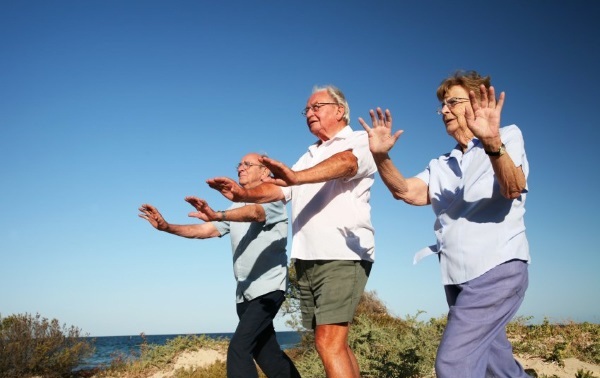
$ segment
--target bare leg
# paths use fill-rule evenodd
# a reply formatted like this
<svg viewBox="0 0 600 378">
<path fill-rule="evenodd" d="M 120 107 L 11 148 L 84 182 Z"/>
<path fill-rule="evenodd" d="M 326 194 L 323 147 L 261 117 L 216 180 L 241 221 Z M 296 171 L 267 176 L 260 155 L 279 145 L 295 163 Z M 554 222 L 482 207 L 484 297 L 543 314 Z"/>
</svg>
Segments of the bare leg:
<svg viewBox="0 0 600 378">
<path fill-rule="evenodd" d="M 315 343 L 316 349 L 322 361 L 328 378 L 360 378 L 360 373 L 359 368 L 355 357 L 348 344 L 349 323 L 340 323 L 338 324 L 317 325 L 315 331 Z"/>
</svg>

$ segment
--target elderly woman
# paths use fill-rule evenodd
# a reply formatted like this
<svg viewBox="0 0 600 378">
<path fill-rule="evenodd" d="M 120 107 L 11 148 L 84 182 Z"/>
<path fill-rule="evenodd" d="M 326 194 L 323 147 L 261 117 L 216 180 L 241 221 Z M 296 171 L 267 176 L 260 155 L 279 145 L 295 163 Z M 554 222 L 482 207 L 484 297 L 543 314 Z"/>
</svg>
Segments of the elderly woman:
<svg viewBox="0 0 600 378">
<path fill-rule="evenodd" d="M 427 254 L 437 253 L 440 262 L 442 278 L 449 307 L 448 322 L 439 347 L 435 364 L 437 377 L 528 377 L 514 357 L 504 329 L 522 303 L 528 284 L 528 265 L 530 258 L 523 217 L 527 188 L 528 165 L 521 131 L 514 125 L 500 128 L 500 116 L 506 94 L 501 93 L 497 100 L 489 77 L 482 77 L 475 71 L 457 73 L 443 81 L 436 92 L 441 103 L 438 112 L 442 117 L 447 132 L 458 143 L 450 152 L 430 161 L 426 169 L 414 177 L 406 179 L 395 166 L 388 153 L 402 134 L 402 129 L 392 134 L 392 118 L 389 110 L 370 110 L 372 128 L 359 119 L 368 134 L 371 151 L 383 181 L 395 198 L 416 206 L 431 204 L 436 217 L 434 228 L 437 244 L 417 254 L 416 261 Z"/>
</svg>

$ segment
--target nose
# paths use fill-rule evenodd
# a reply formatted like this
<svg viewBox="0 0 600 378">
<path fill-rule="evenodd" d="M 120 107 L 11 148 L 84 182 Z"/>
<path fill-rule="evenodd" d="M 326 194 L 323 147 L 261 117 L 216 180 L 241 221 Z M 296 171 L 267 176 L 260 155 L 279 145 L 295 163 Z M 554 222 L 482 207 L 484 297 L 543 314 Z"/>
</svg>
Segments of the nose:
<svg viewBox="0 0 600 378">
<path fill-rule="evenodd" d="M 451 112 L 450 107 L 448 104 L 444 103 L 440 104 L 442 105 L 439 111 L 440 114 L 446 114 Z"/>
</svg>

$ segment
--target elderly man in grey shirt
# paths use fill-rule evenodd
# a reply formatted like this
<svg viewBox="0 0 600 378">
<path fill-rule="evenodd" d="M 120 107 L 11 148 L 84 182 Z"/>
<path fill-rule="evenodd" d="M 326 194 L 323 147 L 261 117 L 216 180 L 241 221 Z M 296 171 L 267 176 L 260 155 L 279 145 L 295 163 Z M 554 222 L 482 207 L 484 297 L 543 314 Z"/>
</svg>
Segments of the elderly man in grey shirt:
<svg viewBox="0 0 600 378">
<path fill-rule="evenodd" d="M 237 284 L 236 295 L 237 313 L 240 320 L 229 346 L 227 356 L 227 376 L 243 378 L 258 377 L 254 360 L 268 377 L 301 377 L 293 363 L 282 350 L 276 339 L 273 320 L 283 302 L 287 283 L 287 258 L 286 251 L 288 228 L 288 218 L 285 206 L 281 201 L 265 204 L 251 204 L 235 203 L 225 211 L 213 211 L 205 201 L 196 197 L 186 197 L 186 201 L 196 208 L 197 212 L 190 213 L 190 216 L 205 220 L 205 224 L 177 225 L 167 223 L 155 207 L 146 203 L 140 207 L 141 217 L 149 221 L 152 226 L 159 230 L 183 237 L 200 239 L 220 237 L 229 233 L 231 237 L 234 274 Z M 270 175 L 270 171 L 259 162 L 260 154 L 250 153 L 243 157 L 237 168 L 239 185 L 249 188 L 260 184 L 262 179 Z"/>
</svg>

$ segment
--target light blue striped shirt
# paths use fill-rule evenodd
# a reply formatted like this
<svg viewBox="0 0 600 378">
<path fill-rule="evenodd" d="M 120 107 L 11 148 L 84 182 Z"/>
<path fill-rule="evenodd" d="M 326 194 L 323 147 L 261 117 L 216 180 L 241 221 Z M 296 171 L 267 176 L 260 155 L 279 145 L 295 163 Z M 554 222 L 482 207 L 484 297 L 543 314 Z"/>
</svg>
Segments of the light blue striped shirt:
<svg viewBox="0 0 600 378">
<path fill-rule="evenodd" d="M 237 283 L 236 294 L 236 304 L 278 290 L 286 291 L 287 287 L 287 258 L 286 251 L 288 231 L 288 218 L 285 205 L 280 201 L 260 205 L 264 209 L 266 218 L 264 222 L 212 222 L 222 236 L 230 232 L 233 257 L 233 265 L 234 275 Z M 233 203 L 230 209 L 238 208 L 247 205 L 244 203 Z"/>
</svg>

